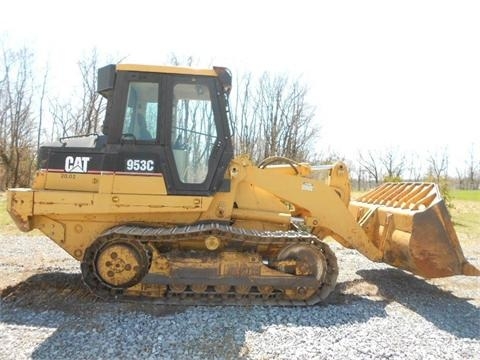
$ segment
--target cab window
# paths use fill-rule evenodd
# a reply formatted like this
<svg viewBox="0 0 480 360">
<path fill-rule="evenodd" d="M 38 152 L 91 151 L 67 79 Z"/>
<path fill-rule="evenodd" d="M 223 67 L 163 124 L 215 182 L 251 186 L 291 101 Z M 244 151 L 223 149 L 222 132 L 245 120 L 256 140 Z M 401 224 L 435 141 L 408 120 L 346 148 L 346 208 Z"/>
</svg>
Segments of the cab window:
<svg viewBox="0 0 480 360">
<path fill-rule="evenodd" d="M 131 138 L 142 141 L 156 141 L 157 132 L 158 100 L 158 83 L 136 82 L 131 82 L 129 85 L 127 104 L 125 111 L 125 115 L 122 133 L 122 138 Z"/>
<path fill-rule="evenodd" d="M 171 143 L 176 167 L 181 182 L 186 183 L 203 183 L 206 179 L 209 167 L 209 162 L 217 136 L 217 132 L 209 87 L 205 85 L 188 83 L 188 84 L 179 83 L 174 86 L 173 93 L 174 97 L 173 102 Z"/>
</svg>

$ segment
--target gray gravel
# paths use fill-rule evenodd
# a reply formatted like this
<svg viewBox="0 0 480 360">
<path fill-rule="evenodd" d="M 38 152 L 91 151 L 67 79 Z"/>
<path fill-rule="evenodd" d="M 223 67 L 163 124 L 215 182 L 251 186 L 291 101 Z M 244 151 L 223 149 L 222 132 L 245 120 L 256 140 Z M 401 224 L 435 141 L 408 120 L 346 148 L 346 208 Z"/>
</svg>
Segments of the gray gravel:
<svg viewBox="0 0 480 360">
<path fill-rule="evenodd" d="M 0 284 L 17 286 L 16 297 L 3 295 L 0 304 L 0 359 L 38 358 L 43 359 L 105 359 L 109 358 L 176 359 L 436 359 L 478 359 L 480 354 L 480 283 L 478 278 L 464 277 L 426 281 L 385 265 L 372 263 L 353 251 L 331 244 L 339 259 L 340 273 L 337 288 L 326 304 L 305 308 L 253 307 L 166 307 L 101 302 L 83 294 L 80 283 L 78 292 L 71 294 L 62 289 L 61 281 L 80 280 L 78 264 L 54 244 L 44 237 L 0 236 Z M 45 296 L 34 289 L 41 284 L 46 289 Z M 474 252 L 470 260 L 478 266 L 478 254 Z"/>
</svg>

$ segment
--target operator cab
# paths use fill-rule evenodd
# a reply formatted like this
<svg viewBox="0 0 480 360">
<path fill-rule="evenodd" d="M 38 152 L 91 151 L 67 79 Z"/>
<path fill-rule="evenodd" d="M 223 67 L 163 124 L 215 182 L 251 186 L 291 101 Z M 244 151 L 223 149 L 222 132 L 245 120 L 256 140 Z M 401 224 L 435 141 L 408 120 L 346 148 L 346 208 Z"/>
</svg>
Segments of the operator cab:
<svg viewBox="0 0 480 360">
<path fill-rule="evenodd" d="M 116 64 L 98 69 L 98 92 L 108 100 L 102 135 L 74 136 L 41 146 L 39 153 L 39 170 L 62 174 L 61 179 L 72 179 L 83 174 L 105 174 L 155 176 L 163 177 L 168 194 L 201 195 L 210 195 L 216 192 L 229 190 L 229 181 L 224 179 L 225 172 L 233 154 L 229 124 L 228 97 L 231 86 L 231 75 L 227 68 L 216 67 L 204 70 L 176 67 Z M 70 185 L 64 181 L 61 186 L 68 190 Z M 51 183 L 54 188 L 59 184 Z"/>
<path fill-rule="evenodd" d="M 199 70 L 186 68 L 121 64 L 123 65 L 109 65 L 98 70 L 98 92 L 107 99 L 107 107 L 103 130 L 104 135 L 68 138 L 41 148 L 39 167 L 51 171 L 91 173 L 108 172 L 124 175 L 163 176 L 168 194 L 207 195 L 229 189 L 229 183 L 224 178 L 225 171 L 233 155 L 228 115 L 228 96 L 231 86 L 231 75 L 227 68 L 216 68 L 209 70 Z M 83 158 L 81 166 L 67 166 L 68 161 L 73 162 Z"/>
</svg>

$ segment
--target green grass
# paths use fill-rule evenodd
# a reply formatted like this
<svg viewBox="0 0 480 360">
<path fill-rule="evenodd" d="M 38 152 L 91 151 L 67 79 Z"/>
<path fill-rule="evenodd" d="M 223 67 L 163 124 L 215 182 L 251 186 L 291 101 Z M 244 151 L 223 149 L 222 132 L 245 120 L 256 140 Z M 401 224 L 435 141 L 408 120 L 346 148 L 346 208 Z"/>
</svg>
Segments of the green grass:
<svg viewBox="0 0 480 360">
<path fill-rule="evenodd" d="M 463 239 L 464 243 L 467 243 L 478 248 L 480 239 L 480 199 L 472 199 L 471 195 L 466 194 L 470 200 L 461 200 L 457 198 L 453 198 L 453 208 L 449 209 L 454 225 L 459 237 Z"/>
<path fill-rule="evenodd" d="M 3 230 L 4 227 L 13 223 L 9 215 L 6 210 L 6 197 L 4 193 L 0 193 L 0 226 Z"/>
<path fill-rule="evenodd" d="M 0 233 L 5 234 L 21 233 L 16 226 L 10 216 L 6 210 L 6 194 L 1 192 L 0 193 Z"/>
<path fill-rule="evenodd" d="M 461 200 L 476 201 L 480 201 L 480 190 L 452 190 L 451 189 L 450 194 L 453 200 Z"/>
</svg>

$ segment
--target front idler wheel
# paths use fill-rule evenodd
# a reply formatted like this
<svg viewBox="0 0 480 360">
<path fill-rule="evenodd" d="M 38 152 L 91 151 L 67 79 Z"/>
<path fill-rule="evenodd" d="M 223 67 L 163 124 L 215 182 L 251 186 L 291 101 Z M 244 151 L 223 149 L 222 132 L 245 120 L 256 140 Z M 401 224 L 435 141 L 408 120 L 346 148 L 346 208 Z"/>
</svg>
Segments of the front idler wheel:
<svg viewBox="0 0 480 360">
<path fill-rule="evenodd" d="M 277 257 L 277 269 L 297 276 L 310 276 L 315 278 L 318 282 L 318 288 L 305 287 L 301 287 L 285 289 L 285 296 L 291 300 L 306 300 L 313 296 L 319 289 L 322 285 L 325 279 L 327 271 L 327 262 L 321 250 L 313 245 L 307 244 L 292 244 L 281 250 Z"/>
</svg>

